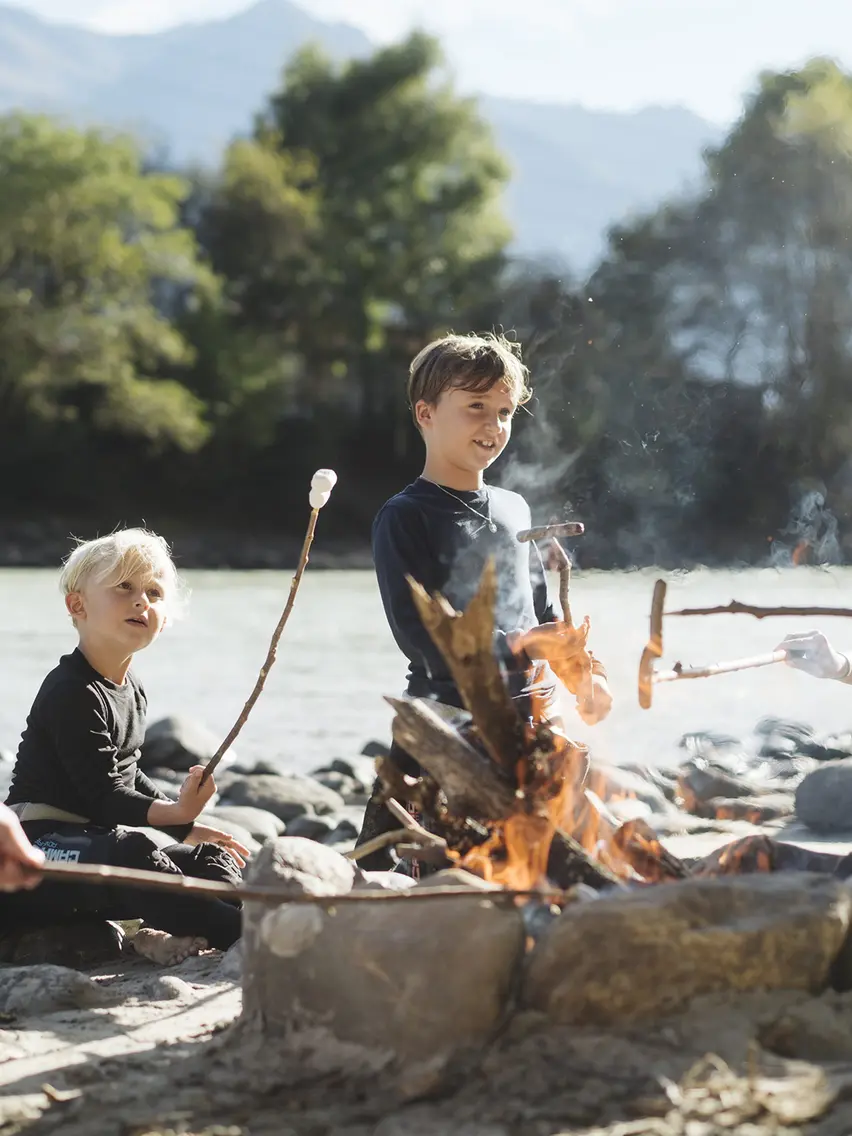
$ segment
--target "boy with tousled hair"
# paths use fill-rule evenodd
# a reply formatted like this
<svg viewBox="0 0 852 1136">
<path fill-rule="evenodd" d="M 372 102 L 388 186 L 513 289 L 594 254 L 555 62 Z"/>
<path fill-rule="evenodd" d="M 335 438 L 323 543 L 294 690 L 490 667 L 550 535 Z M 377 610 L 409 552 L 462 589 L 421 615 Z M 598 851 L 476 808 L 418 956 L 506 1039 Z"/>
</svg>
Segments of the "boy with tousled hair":
<svg viewBox="0 0 852 1136">
<path fill-rule="evenodd" d="M 217 788 L 212 778 L 201 784 L 202 766 L 192 767 L 175 801 L 166 796 L 137 767 L 144 735 L 147 702 L 144 690 L 130 669 L 134 654 L 153 643 L 180 606 L 180 582 L 166 541 L 142 529 L 128 529 L 79 545 L 70 555 L 59 578 L 66 606 L 78 636 L 78 644 L 46 677 L 34 701 L 20 744 L 7 804 L 19 819 L 25 835 L 47 860 L 97 863 L 239 883 L 248 851 L 231 836 L 196 820 Z M 52 923 L 84 915 L 120 920 L 141 918 L 145 925 L 134 941 L 137 950 L 156 961 L 170 964 L 205 947 L 227 948 L 240 937 L 241 915 L 236 904 L 121 886 L 46 882 L 31 892 L 4 899 L 2 908 L 21 923 Z M 176 842 L 163 849 L 139 829 L 148 826 L 162 830 Z"/>
<path fill-rule="evenodd" d="M 374 561 L 384 609 L 396 642 L 409 662 L 407 694 L 461 708 L 462 701 L 445 661 L 420 620 L 406 577 L 411 576 L 430 593 L 441 592 L 456 610 L 464 610 L 473 598 L 488 559 L 495 558 L 499 589 L 495 606 L 495 650 L 506 668 L 510 691 L 523 717 L 528 717 L 533 692 L 552 711 L 556 683 L 548 661 L 564 673 L 563 658 L 576 653 L 576 631 L 568 636 L 553 607 L 540 552 L 534 543 L 518 542 L 516 532 L 531 527 L 530 507 L 520 494 L 485 484 L 482 476 L 508 445 L 514 414 L 532 395 L 518 345 L 501 336 L 448 335 L 427 345 L 410 364 L 408 398 L 415 424 L 425 443 L 426 455 L 422 475 L 383 505 L 374 521 L 372 536 Z M 579 714 L 588 725 L 601 720 L 610 711 L 611 699 L 604 668 L 593 658 L 591 681 L 577 701 Z M 359 844 L 396 824 L 375 795 L 368 806 Z M 390 756 L 403 772 L 417 776 L 420 767 L 395 743 Z M 378 852 L 360 861 L 369 870 L 391 865 L 390 853 Z M 527 668 L 532 663 L 532 682 L 528 682 Z"/>
</svg>

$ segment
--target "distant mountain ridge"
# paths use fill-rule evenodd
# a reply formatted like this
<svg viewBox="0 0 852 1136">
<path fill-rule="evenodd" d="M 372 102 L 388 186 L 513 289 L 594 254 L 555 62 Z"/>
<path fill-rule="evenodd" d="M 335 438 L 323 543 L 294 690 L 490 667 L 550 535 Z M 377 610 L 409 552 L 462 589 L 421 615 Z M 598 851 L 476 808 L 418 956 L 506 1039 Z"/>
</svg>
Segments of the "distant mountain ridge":
<svg viewBox="0 0 852 1136">
<path fill-rule="evenodd" d="M 363 57 L 375 49 L 365 35 L 351 25 L 319 21 L 289 0 L 262 0 L 245 11 L 227 19 L 185 25 L 151 35 L 113 36 L 43 21 L 25 11 L 0 4 L 0 113 L 17 108 L 60 114 L 76 121 L 97 122 L 131 128 L 175 163 L 215 164 L 232 137 L 250 132 L 254 117 L 278 83 L 285 61 L 307 42 L 317 42 L 335 59 Z M 701 150 L 718 139 L 722 131 L 684 108 L 648 108 L 629 114 L 590 111 L 578 106 L 541 105 L 518 100 L 483 97 L 481 107 L 515 172 L 507 194 L 507 211 L 515 227 L 517 252 L 566 258 L 570 266 L 585 270 L 599 252 L 606 227 L 639 210 L 651 208 L 701 175 Z"/>
</svg>

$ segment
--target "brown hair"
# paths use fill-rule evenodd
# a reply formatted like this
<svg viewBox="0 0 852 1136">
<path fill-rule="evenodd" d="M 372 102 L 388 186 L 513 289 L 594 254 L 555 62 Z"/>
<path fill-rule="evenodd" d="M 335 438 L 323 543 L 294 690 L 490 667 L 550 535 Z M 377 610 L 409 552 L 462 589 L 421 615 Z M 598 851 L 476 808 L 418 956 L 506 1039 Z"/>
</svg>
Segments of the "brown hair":
<svg viewBox="0 0 852 1136">
<path fill-rule="evenodd" d="M 434 341 L 421 350 L 410 365 L 408 387 L 409 404 L 413 415 L 418 402 L 424 400 L 433 406 L 445 391 L 455 389 L 484 393 L 500 382 L 505 384 L 517 406 L 526 403 L 533 396 L 528 384 L 529 371 L 521 359 L 521 346 L 503 336 L 489 333 L 485 335 L 463 335 L 451 334 Z"/>
</svg>

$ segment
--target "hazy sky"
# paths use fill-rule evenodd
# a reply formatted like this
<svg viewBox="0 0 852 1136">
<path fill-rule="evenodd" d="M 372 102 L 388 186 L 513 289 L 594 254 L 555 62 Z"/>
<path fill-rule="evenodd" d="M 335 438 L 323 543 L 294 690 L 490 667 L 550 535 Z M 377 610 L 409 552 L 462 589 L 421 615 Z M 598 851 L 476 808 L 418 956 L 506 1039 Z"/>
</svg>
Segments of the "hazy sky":
<svg viewBox="0 0 852 1136">
<path fill-rule="evenodd" d="M 451 34 L 449 57 L 464 89 L 623 110 L 651 103 L 682 103 L 717 122 L 735 117 L 743 95 L 760 69 L 789 67 L 814 54 L 831 55 L 852 64 L 852 2 L 848 0 L 301 0 L 300 6 L 322 18 L 345 20 L 358 26 L 377 41 L 392 39 L 418 24 L 438 34 Z M 253 0 L 12 0 L 42 16 L 113 32 L 152 31 L 182 22 L 223 17 L 249 7 Z"/>
</svg>

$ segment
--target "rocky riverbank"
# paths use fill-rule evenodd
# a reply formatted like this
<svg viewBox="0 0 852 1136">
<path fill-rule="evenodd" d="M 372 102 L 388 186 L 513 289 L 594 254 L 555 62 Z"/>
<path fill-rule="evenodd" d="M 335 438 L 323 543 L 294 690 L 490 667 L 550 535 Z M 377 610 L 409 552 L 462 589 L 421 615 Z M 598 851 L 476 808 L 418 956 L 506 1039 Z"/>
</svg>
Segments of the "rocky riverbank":
<svg viewBox="0 0 852 1136">
<path fill-rule="evenodd" d="M 429 889 L 437 880 L 365 875 L 343 855 L 354 842 L 380 742 L 300 777 L 235 760 L 220 774 L 210 822 L 231 829 L 254 850 L 249 875 L 260 882 L 274 877 L 315 904 L 246 912 L 247 937 L 226 956 L 212 951 L 165 970 L 141 960 L 128 948 L 133 926 L 116 927 L 87 959 L 85 941 L 60 956 L 58 929 L 29 954 L 4 934 L 6 966 L 0 966 L 0 1132 L 15 1133 L 284 1136 L 415 1136 L 450 1131 L 468 1136 L 713 1136 L 717 1134 L 842 1136 L 852 1130 L 852 897 L 844 860 L 852 846 L 852 736 L 820 737 L 802 724 L 767 720 L 747 742 L 703 734 L 686 735 L 678 766 L 620 769 L 593 764 L 588 784 L 611 820 L 641 820 L 682 863 L 714 869 L 713 851 L 741 837 L 764 836 L 810 870 L 758 872 L 744 862 L 735 876 L 689 878 L 598 895 L 581 888 L 564 908 L 505 906 L 485 887 L 481 901 L 361 902 L 327 912 L 321 896 L 382 888 Z M 209 756 L 218 741 L 192 722 L 170 719 L 153 724 L 145 741 L 144 765 L 166 787 L 174 787 L 188 766 Z"/>
</svg>

